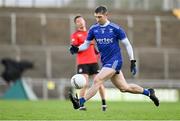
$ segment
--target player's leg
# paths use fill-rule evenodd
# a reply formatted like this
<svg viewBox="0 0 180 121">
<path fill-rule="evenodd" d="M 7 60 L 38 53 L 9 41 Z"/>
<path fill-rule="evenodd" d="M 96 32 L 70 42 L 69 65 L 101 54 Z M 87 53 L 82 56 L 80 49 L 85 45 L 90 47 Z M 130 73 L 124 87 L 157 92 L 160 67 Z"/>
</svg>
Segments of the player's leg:
<svg viewBox="0 0 180 121">
<path fill-rule="evenodd" d="M 87 92 L 84 98 L 77 99 L 79 98 L 72 96 L 71 92 L 69 95 L 69 96 L 74 108 L 75 109 L 79 109 L 83 104 L 84 106 L 84 103 L 96 94 L 99 89 L 99 87 L 103 84 L 104 80 L 108 80 L 109 79 L 115 74 L 115 70 L 110 68 L 104 67 L 103 67 L 100 72 L 96 75 L 94 79 L 94 83 L 93 84 Z"/>
<path fill-rule="evenodd" d="M 107 108 L 105 94 L 105 88 L 103 84 L 102 84 L 99 89 L 99 93 L 101 97 L 102 101 L 102 111 L 106 111 Z"/>
<path fill-rule="evenodd" d="M 77 73 L 79 74 L 83 74 L 86 79 L 86 85 L 80 90 L 79 95 L 80 98 L 85 96 L 86 91 L 89 85 L 89 77 L 88 73 L 89 75 L 88 70 L 88 64 L 81 64 L 77 66 Z M 83 105 L 81 105 L 80 110 L 86 110 L 86 107 Z"/>
<path fill-rule="evenodd" d="M 157 97 L 156 98 L 155 93 L 153 89 L 144 89 L 138 85 L 134 84 L 128 84 L 125 79 L 123 73 L 122 74 L 121 70 L 119 74 L 115 74 L 111 79 L 112 83 L 122 92 L 128 92 L 136 94 L 142 94 L 150 97 L 150 99 L 154 102 L 156 106 L 159 106 L 159 101 Z"/>
<path fill-rule="evenodd" d="M 115 74 L 115 70 L 110 68 L 104 67 L 103 67 L 100 72 L 96 75 L 94 79 L 94 83 L 93 84 L 87 92 L 84 98 L 80 98 L 80 103 L 79 101 L 80 105 L 81 105 L 85 103 L 85 102 L 91 98 L 96 94 L 100 87 L 103 83 L 104 81 L 109 79 Z"/>
<path fill-rule="evenodd" d="M 102 84 L 99 89 L 99 93 L 101 98 L 102 106 L 102 111 L 106 111 L 107 106 L 106 103 L 105 92 L 105 88 L 103 84 Z M 93 77 L 95 78 L 96 75 L 94 73 Z"/>
<path fill-rule="evenodd" d="M 81 90 L 80 88 L 79 96 L 80 98 L 85 96 L 86 92 L 87 88 L 88 90 L 89 84 L 89 75 L 87 74 L 83 74 L 83 75 L 86 79 L 86 84 Z M 82 104 L 79 110 L 87 110 L 85 106 L 83 105 Z"/>
<path fill-rule="evenodd" d="M 128 84 L 125 79 L 122 72 L 120 70 L 119 74 L 115 74 L 111 79 L 112 83 L 119 89 L 120 89 L 121 92 L 128 92 L 138 94 L 143 92 L 143 88 L 135 84 Z"/>
<path fill-rule="evenodd" d="M 101 97 L 102 104 L 101 108 L 102 106 L 102 111 L 106 111 L 107 105 L 106 106 L 105 93 L 105 88 L 103 84 L 102 84 L 99 89 L 99 93 Z M 99 69 L 98 63 L 93 63 L 95 64 L 91 64 L 90 72 L 91 76 L 92 74 L 94 79 L 97 73 L 98 73 Z"/>
<path fill-rule="evenodd" d="M 80 90 L 79 95 L 80 97 L 84 97 L 87 89 L 89 85 L 89 75 L 85 74 L 82 75 L 86 78 L 86 85 L 81 89 Z"/>
</svg>

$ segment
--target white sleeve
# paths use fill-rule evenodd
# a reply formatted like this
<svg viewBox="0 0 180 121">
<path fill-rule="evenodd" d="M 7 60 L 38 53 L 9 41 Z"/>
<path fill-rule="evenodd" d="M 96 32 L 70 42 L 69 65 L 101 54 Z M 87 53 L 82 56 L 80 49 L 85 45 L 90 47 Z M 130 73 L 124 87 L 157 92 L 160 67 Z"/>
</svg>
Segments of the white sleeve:
<svg viewBox="0 0 180 121">
<path fill-rule="evenodd" d="M 84 43 L 79 46 L 79 52 L 82 51 L 86 50 L 89 46 L 91 42 L 92 41 L 89 41 L 85 40 Z"/>
<path fill-rule="evenodd" d="M 132 47 L 128 39 L 129 38 L 124 38 L 124 39 L 120 41 L 124 44 L 128 54 L 130 60 L 134 60 L 133 48 Z"/>
</svg>

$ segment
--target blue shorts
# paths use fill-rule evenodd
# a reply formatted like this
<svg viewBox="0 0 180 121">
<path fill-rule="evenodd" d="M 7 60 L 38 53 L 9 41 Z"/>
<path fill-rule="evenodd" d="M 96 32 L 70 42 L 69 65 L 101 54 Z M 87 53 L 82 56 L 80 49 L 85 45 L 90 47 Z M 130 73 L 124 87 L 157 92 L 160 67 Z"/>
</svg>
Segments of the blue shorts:
<svg viewBox="0 0 180 121">
<path fill-rule="evenodd" d="M 121 69 L 122 65 L 122 61 L 121 60 L 117 60 L 111 59 L 113 60 L 110 60 L 102 65 L 104 66 L 102 67 L 106 67 L 111 68 L 116 70 L 116 72 L 119 72 Z"/>
</svg>

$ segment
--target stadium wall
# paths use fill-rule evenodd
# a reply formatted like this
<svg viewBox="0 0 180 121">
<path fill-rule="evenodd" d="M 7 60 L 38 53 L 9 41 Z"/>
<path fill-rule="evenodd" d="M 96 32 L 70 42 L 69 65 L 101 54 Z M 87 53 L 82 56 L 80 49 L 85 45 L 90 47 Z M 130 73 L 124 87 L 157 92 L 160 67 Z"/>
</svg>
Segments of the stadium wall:
<svg viewBox="0 0 180 121">
<path fill-rule="evenodd" d="M 56 9 L 52 10 L 44 9 L 35 9 L 7 8 L 0 11 L 0 59 L 7 57 L 19 59 L 27 59 L 35 63 L 35 69 L 26 73 L 23 77 L 29 78 L 29 84 L 40 99 L 63 99 L 67 98 L 67 92 L 70 88 L 69 80 L 71 76 L 75 74 L 75 56 L 71 56 L 68 50 L 70 38 L 70 34 L 73 32 L 74 28 L 72 20 L 75 15 L 80 12 L 83 11 L 82 15 L 87 19 L 88 27 L 95 22 L 91 9 L 86 10 L 82 9 Z M 180 35 L 178 32 L 180 27 L 180 22 L 169 12 L 142 12 L 138 11 L 130 12 L 127 11 L 121 12 L 117 10 L 113 10 L 112 16 L 110 16 L 113 22 L 120 24 L 127 32 L 129 38 L 133 44 L 137 61 L 138 73 L 136 77 L 131 77 L 129 70 L 129 63 L 127 55 L 125 51 L 123 51 L 124 61 L 123 71 L 129 82 L 134 82 L 146 87 L 150 87 L 167 89 L 174 88 L 179 89 L 180 80 L 180 67 L 179 63 L 180 59 L 180 50 L 179 52 L 180 43 L 179 39 Z M 1 94 L 8 88 L 2 80 L 1 83 Z M 55 85 L 53 89 L 48 88 L 49 81 L 54 81 Z M 0 72 L 3 70 L 2 65 L 0 65 Z M 111 85 L 107 83 L 107 87 L 111 87 Z"/>
</svg>

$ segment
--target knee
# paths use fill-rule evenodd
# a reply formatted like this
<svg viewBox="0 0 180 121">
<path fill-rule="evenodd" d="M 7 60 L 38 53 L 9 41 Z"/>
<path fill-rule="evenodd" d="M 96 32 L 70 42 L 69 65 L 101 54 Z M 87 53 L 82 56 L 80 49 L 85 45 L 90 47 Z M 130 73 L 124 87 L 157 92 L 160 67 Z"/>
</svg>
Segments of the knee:
<svg viewBox="0 0 180 121">
<path fill-rule="evenodd" d="M 97 75 L 94 79 L 94 84 L 99 84 L 100 86 L 103 82 L 103 80 L 98 76 Z"/>
</svg>

